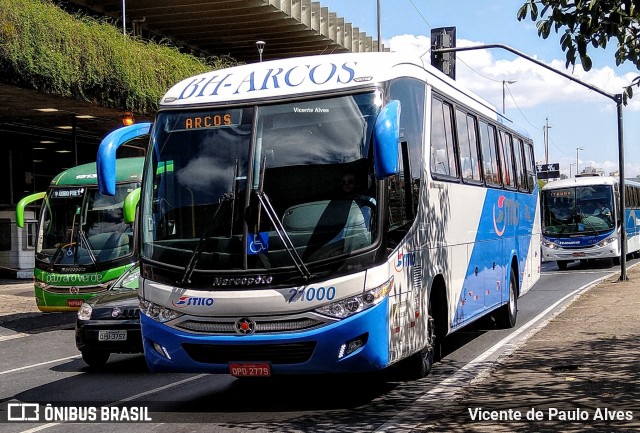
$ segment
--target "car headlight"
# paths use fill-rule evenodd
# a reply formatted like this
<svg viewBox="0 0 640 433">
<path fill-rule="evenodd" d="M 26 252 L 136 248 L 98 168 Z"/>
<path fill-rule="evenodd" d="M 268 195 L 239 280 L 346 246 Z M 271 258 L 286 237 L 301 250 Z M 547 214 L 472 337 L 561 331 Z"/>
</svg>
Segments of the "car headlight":
<svg viewBox="0 0 640 433">
<path fill-rule="evenodd" d="M 139 304 L 141 312 L 157 322 L 162 323 L 172 320 L 183 315 L 184 314 L 172 309 L 155 304 L 143 298 L 139 298 Z"/>
<path fill-rule="evenodd" d="M 77 312 L 77 316 L 79 320 L 90 320 L 91 318 L 92 310 L 92 306 L 85 302 L 81 305 L 81 306 Z"/>
<path fill-rule="evenodd" d="M 617 237 L 616 236 L 612 236 L 605 239 L 604 239 L 596 244 L 597 247 L 604 247 L 613 243 L 617 240 Z"/>
<path fill-rule="evenodd" d="M 559 249 L 559 246 L 554 243 L 547 240 L 542 240 L 542 245 L 547 248 L 557 250 L 555 249 Z"/>
<path fill-rule="evenodd" d="M 392 276 L 387 282 L 377 287 L 364 292 L 364 293 L 326 305 L 315 310 L 317 313 L 339 319 L 343 319 L 370 308 L 379 303 L 386 298 L 393 286 L 394 280 Z"/>
</svg>

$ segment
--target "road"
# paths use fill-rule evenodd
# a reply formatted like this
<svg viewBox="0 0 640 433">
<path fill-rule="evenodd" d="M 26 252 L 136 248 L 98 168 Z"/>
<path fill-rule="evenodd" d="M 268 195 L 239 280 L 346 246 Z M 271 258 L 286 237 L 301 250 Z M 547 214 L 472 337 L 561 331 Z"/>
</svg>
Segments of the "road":
<svg viewBox="0 0 640 433">
<path fill-rule="evenodd" d="M 566 271 L 558 272 L 554 263 L 544 263 L 541 280 L 519 301 L 518 323 L 513 330 L 496 330 L 490 319 L 472 325 L 448 338 L 446 356 L 436 364 L 430 377 L 417 381 L 406 381 L 393 369 L 375 375 L 288 377 L 255 380 L 237 379 L 227 375 L 155 374 L 148 373 L 143 355 L 113 355 L 105 368 L 99 371 L 90 371 L 81 359 L 74 343 L 74 313 L 33 315 L 16 323 L 4 322 L 0 331 L 0 364 L 1 432 L 114 432 L 123 430 L 125 424 L 100 422 L 102 411 L 115 411 L 123 420 L 150 417 L 150 421 L 125 423 L 128 433 L 143 432 L 319 432 L 334 431 L 349 432 L 382 431 L 391 423 L 402 422 L 417 399 L 432 401 L 433 406 L 459 392 L 473 377 L 483 374 L 492 361 L 509 353 L 535 326 L 539 326 L 552 311 L 562 307 L 580 287 L 620 271 L 606 262 L 597 262 L 586 265 L 570 265 Z M 37 402 L 41 422 L 7 422 L 7 403 Z M 64 423 L 58 419 L 75 415 L 82 419 L 94 417 L 98 422 Z M 49 412 L 45 419 L 46 404 L 67 408 Z"/>
</svg>

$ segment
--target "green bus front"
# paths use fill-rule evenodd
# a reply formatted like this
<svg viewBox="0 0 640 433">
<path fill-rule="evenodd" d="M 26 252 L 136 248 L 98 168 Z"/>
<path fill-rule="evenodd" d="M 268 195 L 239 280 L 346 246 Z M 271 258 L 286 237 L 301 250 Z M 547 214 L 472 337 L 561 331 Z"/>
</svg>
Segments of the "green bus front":
<svg viewBox="0 0 640 433">
<path fill-rule="evenodd" d="M 97 186 L 95 163 L 72 168 L 54 178 L 42 204 L 35 256 L 34 280 L 36 304 L 39 310 L 45 312 L 73 311 L 78 309 L 83 301 L 107 289 L 111 283 L 132 266 L 136 259 L 134 252 L 134 225 L 124 221 L 123 204 L 128 194 L 139 187 L 144 158 L 128 158 L 118 160 L 118 170 L 123 173 L 119 177 L 114 196 L 100 194 Z"/>
</svg>

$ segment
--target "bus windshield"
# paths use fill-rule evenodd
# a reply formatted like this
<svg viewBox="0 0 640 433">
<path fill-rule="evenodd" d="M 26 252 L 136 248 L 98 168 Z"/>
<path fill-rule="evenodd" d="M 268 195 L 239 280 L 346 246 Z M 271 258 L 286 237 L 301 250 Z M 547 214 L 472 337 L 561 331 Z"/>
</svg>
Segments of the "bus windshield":
<svg viewBox="0 0 640 433">
<path fill-rule="evenodd" d="M 189 268 L 193 271 L 222 270 L 260 270 L 294 266 L 305 269 L 306 263 L 346 254 L 371 246 L 374 239 L 376 191 L 370 142 L 375 120 L 380 108 L 378 92 L 278 104 L 191 111 L 163 111 L 158 114 L 150 146 L 152 161 L 145 176 L 154 181 L 145 183 L 145 198 L 141 203 L 146 220 L 143 225 L 141 256 L 155 261 Z"/>
<path fill-rule="evenodd" d="M 51 189 L 45 200 L 42 213 L 41 236 L 36 251 L 36 257 L 43 262 L 55 265 L 92 265 L 117 259 L 133 253 L 133 245 L 132 224 L 128 224 L 123 221 L 122 205 L 127 194 L 137 187 L 139 183 L 117 184 L 115 196 L 101 195 L 96 187 L 76 186 Z"/>
<path fill-rule="evenodd" d="M 543 191 L 542 196 L 543 213 L 542 230 L 544 235 L 556 237 L 599 234 L 613 229 L 615 225 L 615 209 L 611 185 L 593 185 L 549 190 Z"/>
</svg>

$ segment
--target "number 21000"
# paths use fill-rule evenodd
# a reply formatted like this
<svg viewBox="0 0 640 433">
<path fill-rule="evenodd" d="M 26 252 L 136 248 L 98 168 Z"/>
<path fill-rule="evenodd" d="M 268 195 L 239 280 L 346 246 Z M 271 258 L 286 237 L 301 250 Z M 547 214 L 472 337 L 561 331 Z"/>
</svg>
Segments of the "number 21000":
<svg viewBox="0 0 640 433">
<path fill-rule="evenodd" d="M 297 289 L 292 289 L 289 291 L 290 295 L 288 303 L 299 301 L 315 301 L 330 300 L 334 299 L 336 292 L 336 288 L 332 286 L 327 288 L 323 287 L 313 288 L 315 287 L 309 287 Z"/>
</svg>

